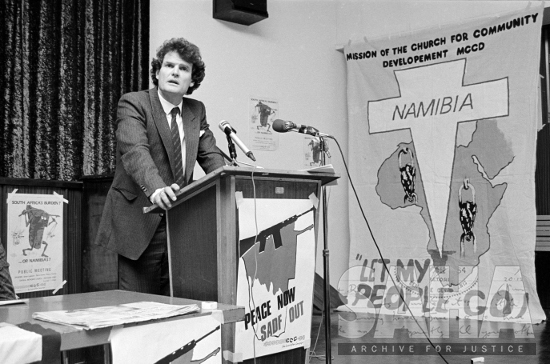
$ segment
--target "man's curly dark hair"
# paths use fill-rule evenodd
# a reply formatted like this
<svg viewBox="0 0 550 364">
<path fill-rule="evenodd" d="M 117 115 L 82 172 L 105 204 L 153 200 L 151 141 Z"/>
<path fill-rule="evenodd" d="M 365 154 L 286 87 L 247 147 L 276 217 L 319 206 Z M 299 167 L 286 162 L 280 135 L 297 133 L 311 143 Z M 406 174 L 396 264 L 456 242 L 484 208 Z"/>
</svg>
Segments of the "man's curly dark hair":
<svg viewBox="0 0 550 364">
<path fill-rule="evenodd" d="M 182 59 L 192 64 L 192 78 L 193 86 L 188 87 L 187 94 L 192 94 L 193 91 L 199 87 L 205 76 L 205 65 L 200 54 L 200 50 L 197 46 L 183 38 L 173 38 L 165 41 L 157 50 L 156 57 L 152 59 L 150 74 L 153 82 L 155 86 L 158 86 L 158 80 L 156 76 L 157 71 L 161 68 L 163 60 L 166 54 L 173 51 L 177 52 Z"/>
</svg>

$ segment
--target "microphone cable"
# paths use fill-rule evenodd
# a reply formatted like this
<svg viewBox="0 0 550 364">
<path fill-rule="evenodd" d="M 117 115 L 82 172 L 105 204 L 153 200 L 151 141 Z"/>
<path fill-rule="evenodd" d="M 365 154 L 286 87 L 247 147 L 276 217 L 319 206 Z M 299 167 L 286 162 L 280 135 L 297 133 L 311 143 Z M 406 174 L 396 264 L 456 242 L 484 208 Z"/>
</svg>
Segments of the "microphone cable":
<svg viewBox="0 0 550 364">
<path fill-rule="evenodd" d="M 255 311 L 256 306 L 254 298 L 253 287 L 256 279 L 258 267 L 258 248 L 256 246 L 259 233 L 258 228 L 257 203 L 256 191 L 256 187 L 254 177 L 254 171 L 251 172 L 251 180 L 253 188 L 253 192 L 254 220 L 255 232 L 254 243 L 251 248 L 254 249 L 255 267 L 254 274 L 250 281 L 248 286 L 249 294 L 248 306 L 251 313 Z M 257 330 L 254 324 L 251 323 L 251 327 L 254 332 L 252 345 L 253 351 L 253 363 L 256 364 L 256 350 Z M 246 264 L 245 266 L 244 266 L 246 271 Z"/>
<path fill-rule="evenodd" d="M 371 237 L 377 250 L 383 264 L 384 268 L 388 274 L 395 287 L 398 287 L 387 265 L 367 219 L 362 206 L 354 185 L 350 175 L 349 170 L 342 151 L 341 147 L 336 138 L 332 136 L 326 137 L 334 140 L 339 149 L 346 172 L 348 178 L 356 199 L 362 215 L 368 229 Z M 434 349 L 445 363 L 449 364 L 448 362 L 441 353 L 436 347 L 422 327 L 412 312 L 408 304 L 404 298 L 401 290 L 397 290 L 400 298 L 403 302 L 408 311 L 411 315 L 415 322 L 422 332 L 427 340 Z"/>
</svg>

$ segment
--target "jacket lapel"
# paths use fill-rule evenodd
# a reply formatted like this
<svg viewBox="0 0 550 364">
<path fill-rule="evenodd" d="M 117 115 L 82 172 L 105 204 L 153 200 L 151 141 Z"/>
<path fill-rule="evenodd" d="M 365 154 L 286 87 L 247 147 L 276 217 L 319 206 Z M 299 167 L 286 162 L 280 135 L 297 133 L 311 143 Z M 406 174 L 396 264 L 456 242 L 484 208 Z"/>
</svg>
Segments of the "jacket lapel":
<svg viewBox="0 0 550 364">
<path fill-rule="evenodd" d="M 171 170 L 173 175 L 175 175 L 174 147 L 172 142 L 171 133 L 165 114 L 159 99 L 158 93 L 158 89 L 156 87 L 149 92 L 152 112 L 154 121 L 155 124 L 167 154 Z"/>
<path fill-rule="evenodd" d="M 186 98 L 184 96 L 182 107 L 182 117 L 186 149 L 186 158 L 185 177 L 188 181 L 191 175 L 192 176 L 196 160 L 199 138 L 199 123 L 196 116 L 190 108 Z"/>
</svg>

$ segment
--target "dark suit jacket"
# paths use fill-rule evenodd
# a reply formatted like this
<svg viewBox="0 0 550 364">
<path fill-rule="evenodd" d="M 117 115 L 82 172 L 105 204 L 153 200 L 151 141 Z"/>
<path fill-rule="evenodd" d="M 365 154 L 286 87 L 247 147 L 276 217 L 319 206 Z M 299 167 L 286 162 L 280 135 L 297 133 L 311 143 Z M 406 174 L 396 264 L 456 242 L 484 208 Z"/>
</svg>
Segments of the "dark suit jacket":
<svg viewBox="0 0 550 364">
<path fill-rule="evenodd" d="M 113 182 L 107 196 L 95 244 L 104 246 L 130 259 L 137 259 L 148 245 L 161 219 L 160 214 L 143 214 L 143 207 L 151 205 L 149 198 L 156 189 L 174 184 L 174 148 L 172 142 L 170 129 L 159 99 L 157 88 L 129 93 L 122 96 L 118 104 L 116 137 L 117 141 L 116 170 Z M 185 185 L 191 181 L 196 160 L 207 174 L 224 164 L 224 160 L 216 146 L 214 137 L 207 123 L 203 102 L 183 97 L 182 116 L 186 148 Z"/>
</svg>

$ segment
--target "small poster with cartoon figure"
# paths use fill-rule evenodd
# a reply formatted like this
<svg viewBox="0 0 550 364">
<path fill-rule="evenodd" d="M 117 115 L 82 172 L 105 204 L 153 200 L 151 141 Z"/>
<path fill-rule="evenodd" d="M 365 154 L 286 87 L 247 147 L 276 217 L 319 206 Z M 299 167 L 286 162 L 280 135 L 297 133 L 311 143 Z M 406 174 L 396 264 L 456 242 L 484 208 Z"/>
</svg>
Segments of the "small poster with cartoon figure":
<svg viewBox="0 0 550 364">
<path fill-rule="evenodd" d="M 278 101 L 272 99 L 251 97 L 249 103 L 249 125 L 251 133 L 251 148 L 255 150 L 273 151 L 278 149 L 279 137 L 276 132 L 272 130 L 272 122 L 277 118 L 279 111 Z"/>
<path fill-rule="evenodd" d="M 317 137 L 308 137 L 304 139 L 304 166 L 309 167 L 319 167 L 323 165 L 322 157 L 323 149 L 327 152 L 329 148 L 328 140 L 324 139 L 322 140 Z M 320 145 L 323 141 L 324 146 Z"/>
<path fill-rule="evenodd" d="M 63 270 L 63 198 L 59 195 L 33 194 L 23 194 L 11 193 L 8 198 L 8 223 L 7 258 L 14 287 L 16 293 L 22 293 L 54 289 L 61 286 Z"/>
</svg>

